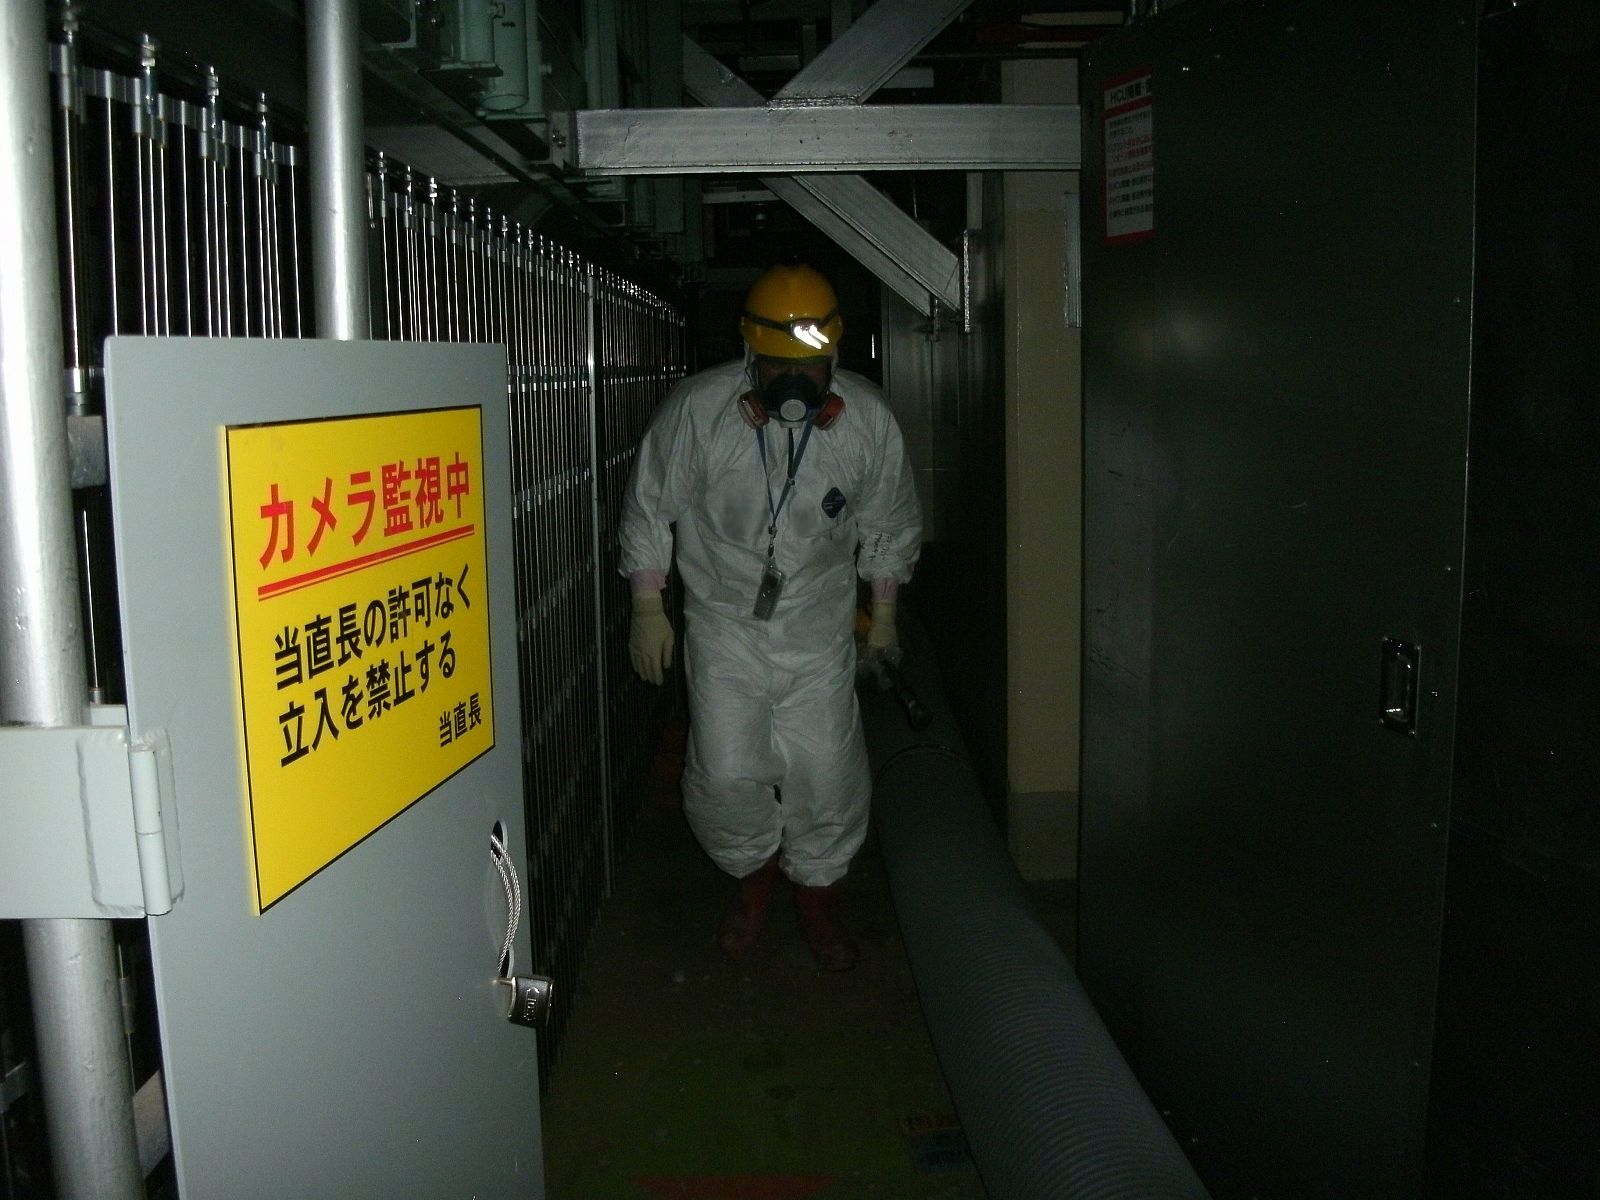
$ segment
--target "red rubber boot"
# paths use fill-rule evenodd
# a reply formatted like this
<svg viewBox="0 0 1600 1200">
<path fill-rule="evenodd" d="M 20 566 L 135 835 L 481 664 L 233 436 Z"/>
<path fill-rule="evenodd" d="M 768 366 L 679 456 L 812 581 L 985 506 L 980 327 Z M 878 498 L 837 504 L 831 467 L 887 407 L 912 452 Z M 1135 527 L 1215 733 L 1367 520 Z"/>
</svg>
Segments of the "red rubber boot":
<svg viewBox="0 0 1600 1200">
<path fill-rule="evenodd" d="M 718 937 L 718 944 L 733 960 L 740 961 L 749 952 L 765 923 L 767 912 L 780 874 L 777 856 L 773 857 L 755 871 L 739 880 L 739 887 L 733 902 L 725 916 Z"/>
<path fill-rule="evenodd" d="M 836 883 L 825 887 L 795 887 L 795 900 L 801 933 L 813 956 L 823 969 L 830 972 L 848 971 L 857 963 L 858 946 L 839 920 L 840 887 Z"/>
</svg>

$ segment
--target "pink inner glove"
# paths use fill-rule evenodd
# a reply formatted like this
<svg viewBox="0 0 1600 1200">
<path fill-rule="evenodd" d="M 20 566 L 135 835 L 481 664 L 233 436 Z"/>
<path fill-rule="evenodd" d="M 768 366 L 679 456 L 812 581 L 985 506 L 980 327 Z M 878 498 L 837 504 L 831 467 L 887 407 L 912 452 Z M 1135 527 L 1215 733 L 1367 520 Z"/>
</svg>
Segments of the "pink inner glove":
<svg viewBox="0 0 1600 1200">
<path fill-rule="evenodd" d="M 666 586 L 667 576 L 666 572 L 654 570 L 641 570 L 631 573 L 629 577 L 631 592 L 635 594 L 648 591 L 659 591 Z"/>
</svg>

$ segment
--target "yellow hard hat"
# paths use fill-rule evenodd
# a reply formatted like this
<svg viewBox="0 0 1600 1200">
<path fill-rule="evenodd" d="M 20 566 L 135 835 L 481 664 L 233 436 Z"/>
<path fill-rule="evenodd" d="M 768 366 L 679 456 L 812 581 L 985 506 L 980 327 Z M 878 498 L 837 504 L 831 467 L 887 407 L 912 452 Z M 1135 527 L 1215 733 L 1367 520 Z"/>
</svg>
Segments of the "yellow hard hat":
<svg viewBox="0 0 1600 1200">
<path fill-rule="evenodd" d="M 825 278 L 813 268 L 803 265 L 789 266 L 781 265 L 770 268 L 754 283 L 746 299 L 740 325 L 742 336 L 755 356 L 793 360 L 820 360 L 834 357 L 844 327 L 834 290 Z"/>
</svg>

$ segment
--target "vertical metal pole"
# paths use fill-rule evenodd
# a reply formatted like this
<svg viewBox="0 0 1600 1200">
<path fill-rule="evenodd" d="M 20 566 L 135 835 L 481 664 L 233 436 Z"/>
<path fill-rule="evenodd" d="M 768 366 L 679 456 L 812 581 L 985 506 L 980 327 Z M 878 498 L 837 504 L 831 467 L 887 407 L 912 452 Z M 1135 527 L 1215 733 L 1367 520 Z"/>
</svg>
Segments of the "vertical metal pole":
<svg viewBox="0 0 1600 1200">
<path fill-rule="evenodd" d="M 596 347 L 596 308 L 598 291 L 594 264 L 587 262 L 585 278 L 586 317 L 587 425 L 591 527 L 592 583 L 597 689 L 596 703 L 598 718 L 600 785 L 604 875 L 604 895 L 611 895 L 613 887 L 612 802 L 606 638 L 606 625 L 600 489 L 602 473 L 599 435 L 600 401 Z"/>
<path fill-rule="evenodd" d="M 304 337 L 303 299 L 300 272 L 301 257 L 298 209 L 298 187 L 296 149 L 290 144 L 282 148 L 285 156 L 282 180 L 285 186 L 289 226 L 289 243 L 288 260 L 290 271 L 291 302 L 293 319 L 292 337 Z M 370 197 L 368 197 L 367 221 L 370 225 Z"/>
<path fill-rule="evenodd" d="M 429 340 L 438 341 L 444 339 L 443 306 L 443 293 L 442 258 L 445 233 L 437 179 L 431 175 L 428 180 L 428 195 L 425 221 L 423 225 L 426 260 L 427 299 L 426 312 Z"/>
<path fill-rule="evenodd" d="M 212 185 L 212 225 L 214 272 L 214 292 L 211 304 L 216 320 L 209 332 L 216 336 L 232 336 L 232 292 L 231 215 L 229 199 L 229 147 L 226 140 L 226 127 L 220 115 L 220 87 L 215 72 L 211 70 L 208 74 L 206 127 L 211 135 L 211 147 L 214 159 L 210 166 Z"/>
<path fill-rule="evenodd" d="M 56 107 L 60 152 L 57 161 L 58 198 L 62 211 L 60 257 L 63 286 L 67 395 L 73 413 L 84 413 L 89 410 L 89 337 L 86 331 L 86 293 L 81 271 L 85 226 L 82 174 L 82 141 L 79 128 L 83 120 L 78 74 L 76 9 L 68 5 L 62 14 L 62 40 L 59 47 L 60 73 L 56 81 Z"/>
<path fill-rule="evenodd" d="M 236 230 L 230 229 L 230 242 L 235 248 L 230 250 L 230 258 L 236 254 L 238 266 L 238 302 L 235 309 L 241 336 L 252 336 L 251 319 L 254 282 L 252 278 L 252 262 L 250 247 L 254 225 L 252 221 L 252 203 L 253 191 L 249 164 L 253 156 L 242 135 L 235 154 L 237 170 L 230 172 L 238 219 Z"/>
<path fill-rule="evenodd" d="M 255 144 L 253 192 L 256 198 L 257 220 L 255 226 L 256 246 L 261 278 L 260 307 L 263 337 L 282 337 L 281 271 L 277 255 L 280 240 L 277 209 L 277 169 L 272 150 L 266 93 L 258 96 L 255 127 L 250 134 Z"/>
<path fill-rule="evenodd" d="M 524 456 L 529 437 L 525 425 L 524 388 L 528 355 L 525 341 L 530 322 L 526 302 L 526 231 L 517 226 L 514 254 L 514 312 L 507 349 L 512 382 L 509 409 L 515 586 L 519 692 L 522 720 L 520 736 L 524 807 L 526 812 L 528 783 L 527 754 L 529 743 L 527 732 L 534 718 L 531 665 L 529 659 L 528 601 L 529 565 L 525 542 L 528 520 L 524 501 L 528 484 Z M 527 844 L 531 845 L 538 833 L 529 821 Z M 447 226 L 450 240 L 454 237 L 453 214 Z M 447 266 L 446 279 L 453 279 Z"/>
<path fill-rule="evenodd" d="M 267 102 L 265 93 L 259 93 L 256 106 L 257 122 L 252 134 L 254 145 L 251 185 L 256 217 L 253 232 L 259 286 L 256 298 L 260 323 L 259 334 L 263 337 L 276 337 L 275 268 L 272 255 L 272 226 L 271 191 L 268 183 L 270 170 L 270 145 L 267 122 Z"/>
<path fill-rule="evenodd" d="M 150 115 L 158 102 L 155 75 L 155 54 L 158 43 L 148 35 L 141 37 L 139 91 L 130 116 L 134 133 L 139 295 L 139 333 L 149 335 L 158 333 L 155 298 L 156 287 L 151 234 L 154 205 L 151 153 L 154 123 Z"/>
<path fill-rule="evenodd" d="M 144 77 L 148 89 L 144 98 L 151 192 L 150 238 L 153 299 L 158 331 L 164 335 L 171 334 L 170 251 L 168 232 L 167 123 L 165 117 L 165 101 L 159 91 L 152 58 Z"/>
<path fill-rule="evenodd" d="M 444 253 L 445 288 L 444 299 L 446 317 L 443 336 L 450 341 L 461 341 L 460 250 L 461 236 L 459 206 L 459 193 L 452 188 L 449 211 L 444 221 L 445 236 Z"/>
<path fill-rule="evenodd" d="M 466 291 L 468 299 L 468 316 L 464 340 L 473 342 L 480 341 L 479 315 L 481 296 L 481 288 L 479 284 L 478 233 L 475 198 L 469 198 L 466 221 L 464 228 L 463 252 L 466 269 Z"/>
<path fill-rule="evenodd" d="M 557 575 L 553 555 L 549 500 L 551 475 L 553 414 L 551 381 L 554 372 L 553 325 L 555 318 L 555 294 L 551 285 L 550 256 L 547 241 L 541 235 L 537 245 L 535 286 L 538 297 L 536 388 L 532 408 L 534 467 L 532 478 L 534 507 L 531 516 L 535 589 L 534 622 L 536 677 L 541 696 L 540 723 L 535 743 L 539 858 L 530 871 L 540 879 L 540 944 L 534 953 L 554 968 L 554 945 L 550 934 L 559 911 L 559 873 L 554 866 L 557 860 L 559 776 L 553 764 L 557 757 L 553 749 L 557 735 L 554 706 L 560 694 L 560 679 L 556 672 L 551 599 Z"/>
<path fill-rule="evenodd" d="M 215 70 L 208 67 L 206 85 L 207 100 L 197 111 L 197 146 L 201 193 L 201 238 L 204 281 L 201 289 L 205 313 L 204 334 L 216 337 L 220 332 L 221 321 L 217 308 L 220 294 L 219 275 L 220 256 L 217 243 L 217 154 L 216 135 L 218 127 L 216 100 L 220 89 Z"/>
<path fill-rule="evenodd" d="M 30 0 L 0 4 L 0 514 L 0 721 L 37 726 L 65 726 L 82 721 L 86 682 L 62 384 L 63 352 L 54 196 L 44 4 Z M 23 923 L 39 1062 L 58 1195 L 67 1200 L 83 1197 L 142 1197 L 112 932 L 108 921 L 52 919 Z"/>
<path fill-rule="evenodd" d="M 306 4 L 311 214 L 316 310 L 320 335 L 340 340 L 362 340 L 370 337 L 363 153 L 363 112 L 359 55 L 359 0 L 309 0 Z"/>
<path fill-rule="evenodd" d="M 584 826 L 577 820 L 582 805 L 586 747 L 581 704 L 576 691 L 582 677 L 583 610 L 572 590 L 580 558 L 579 514 L 576 508 L 577 431 L 581 417 L 577 347 L 578 291 L 571 250 L 560 251 L 559 277 L 562 294 L 560 334 L 561 385 L 557 411 L 560 415 L 556 492 L 559 539 L 557 545 L 563 587 L 559 590 L 563 693 L 562 708 L 569 769 L 564 785 L 565 803 L 572 815 L 564 822 L 566 861 L 575 881 L 580 879 Z"/>
<path fill-rule="evenodd" d="M 397 286 L 391 265 L 389 231 L 391 207 L 390 203 L 387 160 L 383 152 L 378 152 L 372 187 L 373 205 L 376 212 L 381 260 L 381 284 L 384 301 L 384 325 L 381 336 L 391 340 L 399 338 L 396 301 Z"/>
<path fill-rule="evenodd" d="M 185 335 L 193 335 L 196 327 L 195 314 L 193 206 L 191 175 L 191 144 L 192 132 L 182 120 L 185 114 L 195 111 L 183 102 L 174 102 L 175 116 L 172 133 L 176 140 L 178 172 L 177 205 L 179 254 L 177 268 L 182 284 L 182 318 L 177 331 Z"/>
<path fill-rule="evenodd" d="M 103 120 L 100 124 L 104 149 L 105 183 L 106 187 L 104 202 L 107 303 L 107 324 L 106 333 L 113 336 L 121 332 L 121 297 L 123 288 L 120 267 L 122 257 L 118 219 L 119 187 L 117 166 L 115 105 L 110 99 L 101 102 Z"/>
<path fill-rule="evenodd" d="M 83 150 L 84 100 L 80 90 L 77 50 L 77 13 L 70 3 L 62 8 L 60 19 L 61 41 L 55 48 L 57 145 L 56 199 L 60 206 L 59 264 L 62 295 L 66 401 L 69 413 L 78 415 L 90 412 L 92 366 L 87 314 L 89 306 L 83 268 L 86 260 Z M 104 628 L 97 623 L 101 602 L 97 593 L 103 587 L 94 575 L 95 549 L 102 534 L 103 510 L 80 494 L 74 498 L 74 519 L 82 576 L 89 696 L 97 701 L 104 698 Z"/>
<path fill-rule="evenodd" d="M 400 194 L 400 201 L 403 205 L 400 216 L 400 228 L 404 243 L 403 253 L 404 265 L 403 277 L 406 285 L 405 338 L 413 341 L 421 339 L 421 287 L 418 271 L 417 217 L 415 199 L 415 172 L 407 166 L 404 170 L 404 186 Z"/>
</svg>

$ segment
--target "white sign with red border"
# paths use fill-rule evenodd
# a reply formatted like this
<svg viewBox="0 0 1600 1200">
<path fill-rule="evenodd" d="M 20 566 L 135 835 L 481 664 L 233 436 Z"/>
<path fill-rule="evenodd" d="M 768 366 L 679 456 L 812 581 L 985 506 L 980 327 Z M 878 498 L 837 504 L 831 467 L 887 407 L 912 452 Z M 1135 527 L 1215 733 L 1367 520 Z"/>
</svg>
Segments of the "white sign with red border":
<svg viewBox="0 0 1600 1200">
<path fill-rule="evenodd" d="M 1113 244 L 1140 240 L 1154 236 L 1153 96 L 1151 70 L 1143 69 L 1108 81 L 1104 89 L 1103 120 L 1106 242 Z"/>
</svg>

